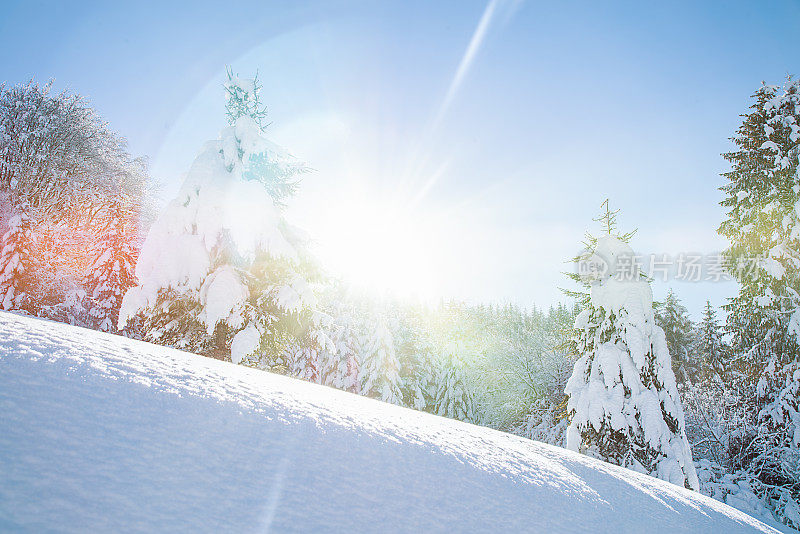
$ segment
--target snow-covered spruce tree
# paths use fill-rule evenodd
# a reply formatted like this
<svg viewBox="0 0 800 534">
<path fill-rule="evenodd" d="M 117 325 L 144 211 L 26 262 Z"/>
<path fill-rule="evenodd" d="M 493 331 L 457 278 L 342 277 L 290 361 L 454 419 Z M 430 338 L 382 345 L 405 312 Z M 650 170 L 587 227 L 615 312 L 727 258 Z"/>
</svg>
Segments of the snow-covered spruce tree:
<svg viewBox="0 0 800 534">
<path fill-rule="evenodd" d="M 121 328 L 132 318 L 138 317 L 145 339 L 222 357 L 229 355 L 235 363 L 246 362 L 252 365 L 272 366 L 270 359 L 282 353 L 308 318 L 316 300 L 308 282 L 314 268 L 306 253 L 306 240 L 299 231 L 287 224 L 280 209 L 279 200 L 270 193 L 275 186 L 304 171 L 305 167 L 282 149 L 266 139 L 256 110 L 260 110 L 257 81 L 239 79 L 231 73 L 226 85 L 229 126 L 221 131 L 219 138 L 206 144 L 191 166 L 179 193 L 153 225 L 142 247 L 136 269 L 138 284 L 126 293 L 121 306 L 119 322 Z M 252 102 L 252 107 L 242 108 L 238 98 Z"/>
<path fill-rule="evenodd" d="M 0 309 L 7 310 L 26 308 L 30 302 L 31 298 L 30 292 L 32 272 L 32 258 L 30 252 L 31 235 L 29 225 L 29 218 L 26 209 L 19 209 L 7 220 L 7 228 L 0 242 Z"/>
<path fill-rule="evenodd" d="M 365 330 L 364 310 L 359 309 L 360 302 L 352 297 L 339 281 L 335 281 L 323 288 L 319 306 L 300 326 L 300 330 L 273 366 L 274 370 L 281 371 L 298 378 L 356 393 L 361 393 L 361 383 L 359 377 L 359 352 L 362 346 L 360 333 Z"/>
<path fill-rule="evenodd" d="M 474 394 L 467 379 L 465 358 L 468 352 L 467 343 L 463 336 L 454 335 L 444 346 L 439 354 L 434 382 L 434 397 L 433 402 L 434 412 L 438 415 L 469 422 L 477 423 Z"/>
<path fill-rule="evenodd" d="M 800 82 L 789 78 L 782 87 L 763 85 L 753 96 L 755 100 L 733 139 L 737 149 L 724 155 L 733 168 L 724 175 L 728 182 L 722 188 L 726 196 L 721 203 L 729 211 L 718 231 L 732 243 L 726 253 L 732 273 L 740 283 L 739 295 L 726 307 L 735 356 L 731 363 L 731 370 L 744 379 L 759 408 L 752 435 L 745 437 L 737 463 L 746 468 L 763 484 L 762 493 L 785 522 L 800 527 L 800 377 L 800 236 L 798 156 L 800 152 Z"/>
<path fill-rule="evenodd" d="M 326 384 L 332 378 L 328 375 L 333 372 L 330 362 L 335 361 L 337 346 L 329 336 L 332 331 L 333 326 L 331 317 L 325 314 L 316 312 L 312 319 L 308 321 L 306 331 L 294 342 L 289 345 L 284 352 L 283 359 L 287 368 L 286 372 L 291 376 L 319 384 Z"/>
<path fill-rule="evenodd" d="M 690 352 L 692 337 L 693 326 L 686 309 L 670 288 L 664 301 L 655 307 L 655 316 L 656 322 L 664 331 L 666 337 L 668 349 L 671 357 L 673 370 L 679 382 L 691 380 L 697 373 L 697 363 L 694 357 Z"/>
<path fill-rule="evenodd" d="M 726 363 L 727 349 L 722 336 L 722 328 L 717 319 L 717 313 L 710 301 L 707 301 L 702 313 L 701 319 L 697 326 L 695 334 L 694 350 L 697 355 L 701 369 L 701 374 L 707 377 L 716 375 L 721 377 L 724 373 Z"/>
<path fill-rule="evenodd" d="M 374 326 L 373 331 L 364 337 L 359 359 L 360 363 L 359 374 L 360 385 L 362 394 L 398 405 L 403 405 L 402 381 L 399 373 L 400 365 L 396 352 L 390 326 L 387 319 L 381 318 Z"/>
<path fill-rule="evenodd" d="M 330 351 L 323 355 L 322 368 L 323 384 L 354 393 L 360 393 L 359 368 L 358 354 L 360 349 L 359 332 L 363 323 L 362 314 L 351 294 L 350 290 L 339 281 L 334 281 L 325 287 L 320 300 L 320 308 L 330 318 L 325 325 L 325 331 L 332 344 Z"/>
<path fill-rule="evenodd" d="M 425 331 L 421 331 L 416 334 L 418 338 L 409 351 L 401 353 L 408 369 L 405 373 L 404 380 L 404 391 L 405 405 L 421 411 L 436 413 L 436 403 L 435 398 L 437 390 L 436 380 L 438 373 L 436 358 Z"/>
<path fill-rule="evenodd" d="M 578 266 L 578 270 L 574 272 L 567 272 L 563 273 L 578 286 L 579 290 L 560 288 L 565 295 L 574 299 L 576 310 L 580 310 L 589 305 L 591 300 L 590 291 L 592 285 L 590 281 L 598 274 L 592 271 L 598 267 L 598 262 L 592 261 L 592 255 L 597 245 L 597 237 L 587 230 L 582 243 L 583 250 L 572 259 L 572 263 Z M 614 235 L 620 240 L 626 243 L 636 234 L 635 230 L 622 234 L 616 231 L 616 220 L 619 210 L 611 211 L 609 201 L 607 198 L 600 206 L 606 211 L 593 220 L 601 225 L 604 235 Z"/>
<path fill-rule="evenodd" d="M 591 261 L 597 266 L 589 277 L 590 291 L 585 307 L 575 320 L 574 349 L 579 356 L 565 390 L 569 398 L 567 406 L 570 420 L 566 435 L 566 447 L 693 489 L 698 489 L 698 481 L 684 427 L 684 418 L 664 333 L 654 322 L 652 294 L 649 284 L 633 263 L 634 253 L 625 241 L 613 235 L 613 213 L 608 212 L 604 218 L 606 233 L 592 242 Z"/>
<path fill-rule="evenodd" d="M 392 304 L 393 313 L 399 318 L 391 324 L 394 326 L 392 333 L 397 358 L 400 363 L 399 372 L 402 385 L 403 405 L 422 411 L 433 411 L 434 379 L 435 373 L 433 359 L 433 352 L 429 326 L 431 321 L 422 307 L 411 305 L 402 306 L 396 302 Z"/>
<path fill-rule="evenodd" d="M 323 363 L 324 367 L 325 384 L 336 388 L 355 393 L 360 393 L 358 350 L 358 336 L 352 316 L 343 312 L 337 315 L 334 319 L 330 338 L 333 344 L 333 351 Z"/>
<path fill-rule="evenodd" d="M 89 326 L 102 331 L 111 332 L 116 331 L 120 306 L 124 295 L 135 283 L 134 271 L 137 252 L 135 245 L 135 221 L 131 220 L 131 215 L 124 207 L 122 201 L 115 200 L 108 208 L 103 216 L 106 222 L 102 237 L 96 248 L 97 255 L 83 283 L 86 292 L 85 305 Z"/>
</svg>

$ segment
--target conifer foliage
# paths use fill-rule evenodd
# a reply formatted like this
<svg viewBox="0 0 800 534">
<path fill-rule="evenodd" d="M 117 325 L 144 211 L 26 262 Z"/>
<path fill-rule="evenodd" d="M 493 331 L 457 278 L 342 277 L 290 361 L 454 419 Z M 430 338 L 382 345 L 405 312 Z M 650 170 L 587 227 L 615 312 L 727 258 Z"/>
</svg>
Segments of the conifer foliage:
<svg viewBox="0 0 800 534">
<path fill-rule="evenodd" d="M 435 414 L 465 421 L 476 422 L 475 400 L 465 371 L 466 365 L 464 358 L 467 351 L 464 337 L 454 336 L 445 346 L 438 363 L 435 378 L 435 393 L 434 404 Z"/>
<path fill-rule="evenodd" d="M 0 241 L 0 309 L 7 310 L 25 308 L 30 302 L 32 297 L 30 293 L 32 270 L 32 258 L 30 252 L 31 236 L 29 224 L 30 219 L 25 209 L 20 209 L 8 219 L 7 228 Z"/>
<path fill-rule="evenodd" d="M 684 427 L 684 417 L 663 330 L 655 324 L 651 288 L 633 263 L 634 253 L 623 239 L 613 234 L 615 213 L 608 210 L 603 218 L 605 234 L 593 240 L 595 244 L 590 257 L 596 265 L 586 277 L 591 290 L 585 307 L 575 320 L 574 349 L 579 356 L 565 390 L 569 397 L 567 406 L 570 422 L 566 436 L 566 447 L 693 489 L 698 489 L 699 485 Z"/>
<path fill-rule="evenodd" d="M 106 222 L 105 229 L 97 248 L 97 256 L 83 284 L 86 289 L 86 308 L 90 326 L 99 330 L 109 332 L 116 331 L 119 311 L 122 299 L 126 291 L 136 283 L 134 273 L 137 251 L 135 245 L 135 225 L 128 210 L 123 207 L 123 203 L 118 200 L 112 203 L 104 215 Z"/>
<path fill-rule="evenodd" d="M 718 320 L 716 311 L 709 300 L 707 301 L 702 313 L 701 320 L 697 327 L 694 349 L 702 365 L 702 375 L 716 375 L 721 377 L 725 371 L 728 350 L 723 337 L 722 328 Z"/>
<path fill-rule="evenodd" d="M 563 446 L 707 494 L 765 520 L 800 528 L 800 87 L 791 77 L 781 86 L 761 86 L 733 138 L 722 204 L 728 211 L 718 231 L 731 243 L 723 256 L 741 288 L 719 317 L 708 301 L 696 326 L 672 289 L 662 303 L 654 303 L 649 279 L 639 269 L 630 242 L 635 232 L 621 233 L 607 199 L 602 205 L 599 236 L 587 233 L 570 278 L 579 288 L 564 292 L 575 301 L 546 311 L 508 306 L 442 302 L 437 308 L 361 294 L 339 281 L 326 279 L 309 251 L 309 237 L 288 223 L 285 210 L 308 167 L 267 138 L 268 123 L 259 80 L 239 77 L 229 68 L 224 86 L 227 126 L 197 154 L 178 193 L 150 228 L 145 241 L 138 239 L 151 201 L 144 162 L 127 154 L 124 142 L 79 95 L 51 94 L 49 85 L 0 86 L 0 310 L 15 310 L 110 332 L 121 333 L 364 395 L 385 401 Z"/>
<path fill-rule="evenodd" d="M 394 342 L 388 319 L 384 317 L 377 325 L 373 332 L 366 337 L 362 352 L 362 359 L 360 371 L 361 390 L 363 394 L 377 398 L 383 401 L 401 405 L 403 401 L 402 382 L 400 375 L 400 362 L 396 354 Z"/>
<path fill-rule="evenodd" d="M 334 309 L 329 326 L 329 338 L 332 344 L 328 357 L 323 363 L 324 367 L 325 383 L 330 386 L 356 393 L 360 393 L 359 367 L 359 339 L 356 322 L 355 311 L 344 302 L 339 301 L 333 304 Z"/>
<path fill-rule="evenodd" d="M 789 77 L 782 87 L 763 85 L 753 96 L 754 102 L 733 139 L 737 149 L 725 155 L 732 169 L 724 175 L 728 182 L 722 189 L 726 195 L 721 204 L 729 211 L 718 231 L 732 242 L 726 253 L 730 270 L 740 283 L 739 295 L 728 305 L 728 328 L 733 334 L 733 348 L 737 355 L 732 365 L 743 380 L 746 393 L 756 399 L 755 419 L 750 421 L 750 430 L 740 441 L 743 448 L 738 463 L 760 482 L 764 496 L 784 520 L 800 528 L 800 428 L 800 311 L 800 176 L 797 171 L 800 152 L 800 82 Z"/>
<path fill-rule="evenodd" d="M 693 335 L 691 322 L 687 310 L 679 300 L 671 288 L 664 301 L 655 307 L 655 314 L 656 322 L 664 331 L 676 378 L 680 382 L 688 380 L 697 373 L 697 365 L 695 355 L 691 354 L 691 346 Z"/>
<path fill-rule="evenodd" d="M 151 228 L 142 248 L 136 271 L 139 283 L 124 296 L 119 322 L 123 328 L 130 319 L 138 318 L 145 338 L 216 356 L 270 368 L 311 318 L 315 300 L 310 284 L 314 269 L 306 250 L 306 238 L 284 220 L 281 208 L 289 177 L 296 175 L 305 167 L 281 148 L 266 139 L 263 127 L 258 81 L 239 78 L 229 71 L 226 109 L 230 125 L 222 131 L 218 139 L 206 144 L 191 166 L 181 190 Z"/>
</svg>

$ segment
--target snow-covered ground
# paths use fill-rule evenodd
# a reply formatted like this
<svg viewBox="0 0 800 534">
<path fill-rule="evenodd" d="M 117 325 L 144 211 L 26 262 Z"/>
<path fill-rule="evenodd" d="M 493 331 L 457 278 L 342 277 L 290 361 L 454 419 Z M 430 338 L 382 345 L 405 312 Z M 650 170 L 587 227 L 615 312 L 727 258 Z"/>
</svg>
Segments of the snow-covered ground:
<svg viewBox="0 0 800 534">
<path fill-rule="evenodd" d="M 0 314 L 0 530 L 61 531 L 286 531 L 413 532 L 424 531 L 649 532 L 775 532 L 771 528 L 726 505 L 662 481 L 593 460 L 571 452 L 499 432 L 417 412 L 316 385 L 186 353 L 91 331 L 9 314 Z"/>
</svg>

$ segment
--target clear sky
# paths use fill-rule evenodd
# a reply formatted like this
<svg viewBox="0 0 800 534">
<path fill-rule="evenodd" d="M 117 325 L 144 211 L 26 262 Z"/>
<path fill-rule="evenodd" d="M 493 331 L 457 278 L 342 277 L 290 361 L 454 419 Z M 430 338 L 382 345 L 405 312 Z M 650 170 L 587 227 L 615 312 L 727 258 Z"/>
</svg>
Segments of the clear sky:
<svg viewBox="0 0 800 534">
<path fill-rule="evenodd" d="M 404 291 L 417 286 L 425 296 L 546 306 L 561 299 L 562 274 L 605 197 L 618 209 L 623 229 L 639 228 L 632 246 L 642 253 L 714 252 L 726 244 L 715 234 L 722 217 L 719 173 L 728 168 L 721 156 L 760 82 L 780 83 L 788 73 L 800 74 L 800 2 L 538 2 L 530 1 L 384 2 L 161 2 L 5 2 L 0 23 L 0 72 L 7 83 L 55 78 L 56 84 L 87 96 L 117 131 L 128 138 L 132 153 L 148 157 L 165 199 L 171 197 L 201 144 L 224 126 L 222 84 L 226 64 L 246 77 L 258 70 L 271 122 L 269 136 L 313 167 L 286 216 L 316 239 L 319 254 L 333 271 Z M 696 317 L 706 297 L 718 305 L 735 292 L 735 284 L 672 282 L 654 284 L 657 299 L 670 284 Z"/>
</svg>

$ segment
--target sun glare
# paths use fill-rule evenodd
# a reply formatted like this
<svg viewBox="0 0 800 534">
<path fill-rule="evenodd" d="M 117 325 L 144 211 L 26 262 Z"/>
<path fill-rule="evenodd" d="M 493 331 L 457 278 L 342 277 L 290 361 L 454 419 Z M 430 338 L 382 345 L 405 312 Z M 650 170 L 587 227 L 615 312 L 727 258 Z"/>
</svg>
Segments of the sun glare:
<svg viewBox="0 0 800 534">
<path fill-rule="evenodd" d="M 333 272 L 355 286 L 377 293 L 429 301 L 434 300 L 439 296 L 437 288 L 442 273 L 437 255 L 435 224 L 418 213 L 400 205 L 393 205 L 381 202 L 360 200 L 342 209 L 338 216 L 323 228 L 317 240 L 321 259 L 330 265 Z"/>
</svg>

